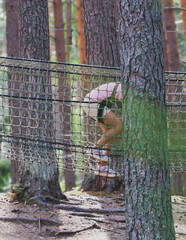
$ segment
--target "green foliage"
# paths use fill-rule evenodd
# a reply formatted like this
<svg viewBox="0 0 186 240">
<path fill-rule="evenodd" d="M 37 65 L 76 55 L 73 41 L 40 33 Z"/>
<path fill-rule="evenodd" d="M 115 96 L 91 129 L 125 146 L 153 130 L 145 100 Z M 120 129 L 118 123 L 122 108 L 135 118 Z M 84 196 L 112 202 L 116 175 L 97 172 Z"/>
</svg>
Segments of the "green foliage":
<svg viewBox="0 0 186 240">
<path fill-rule="evenodd" d="M 8 124 L 9 126 L 10 121 L 9 117 L 6 116 L 2 119 L 4 120 L 0 122 L 0 132 L 1 132 L 5 133 L 9 131 Z"/>
<path fill-rule="evenodd" d="M 1 160 L 0 163 L 0 192 L 4 192 L 4 187 L 8 185 L 10 181 L 10 161 L 6 160 Z"/>
<path fill-rule="evenodd" d="M 84 129 L 82 122 L 83 123 L 82 115 L 83 115 L 81 111 L 80 107 L 76 107 L 78 108 L 73 108 L 74 111 L 72 115 L 73 132 L 73 140 L 74 144 L 78 143 L 76 142 L 77 140 L 79 144 L 80 133 L 83 133 Z M 82 139 L 80 140 L 83 140 L 83 137 L 81 136 Z"/>
<path fill-rule="evenodd" d="M 6 15 L 4 5 L 4 1 L 2 0 L 0 0 L 0 50 L 1 54 L 5 53 L 6 50 L 4 46 L 5 46 L 6 34 Z"/>
<path fill-rule="evenodd" d="M 0 192 L 4 192 L 4 188 L 8 186 L 10 183 L 11 166 L 10 161 L 6 159 L 1 159 L 0 162 Z M 5 133 L 9 131 L 8 126 L 8 125 L 10 122 L 9 117 L 5 116 L 0 122 L 0 131 L 1 133 Z M 2 143 L 0 140 L 0 152 L 2 151 L 1 146 L 2 148 Z M 1 156 L 1 152 L 0 154 Z"/>
<path fill-rule="evenodd" d="M 10 196 L 10 201 L 24 201 L 29 199 L 30 197 L 30 196 L 27 192 L 25 188 L 26 187 L 24 187 L 20 184 L 16 184 L 12 186 L 12 194 Z"/>
</svg>

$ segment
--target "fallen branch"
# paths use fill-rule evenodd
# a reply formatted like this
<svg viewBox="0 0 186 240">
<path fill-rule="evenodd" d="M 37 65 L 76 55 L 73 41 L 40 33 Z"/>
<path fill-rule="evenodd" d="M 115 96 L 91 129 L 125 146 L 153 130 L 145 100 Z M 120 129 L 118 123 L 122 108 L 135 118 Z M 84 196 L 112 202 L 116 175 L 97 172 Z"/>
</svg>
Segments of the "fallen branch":
<svg viewBox="0 0 186 240">
<path fill-rule="evenodd" d="M 30 223 L 37 223 L 39 222 L 40 224 L 47 225 L 58 225 L 60 224 L 56 221 L 52 219 L 40 218 L 34 218 L 34 219 L 22 217 L 0 217 L 0 221 L 6 221 L 15 222 Z"/>
<path fill-rule="evenodd" d="M 111 199 L 114 199 L 112 200 L 119 201 L 125 201 L 125 198 L 123 197 L 115 197 Z"/>
<path fill-rule="evenodd" d="M 87 218 L 85 219 L 89 220 L 101 223 L 108 224 L 114 224 L 112 222 L 106 221 L 102 219 L 92 218 Z"/>
<path fill-rule="evenodd" d="M 92 224 L 92 225 L 79 230 L 73 231 L 62 231 L 56 232 L 53 228 L 52 230 L 50 229 L 46 229 L 46 234 L 49 236 L 56 236 L 54 237 L 61 236 L 66 236 L 75 235 L 77 233 L 91 229 L 97 228 L 95 229 L 101 229 L 99 225 L 95 223 Z"/>
<path fill-rule="evenodd" d="M 65 199 L 61 200 L 62 199 L 57 199 L 50 196 L 47 196 L 39 195 L 37 196 L 36 196 L 29 198 L 28 202 L 33 203 L 31 202 L 43 201 L 41 202 L 51 203 L 58 204 L 60 203 L 67 204 L 65 203 L 69 204 L 69 202 L 67 198 L 66 197 L 65 195 Z"/>
<path fill-rule="evenodd" d="M 107 219 L 109 221 L 103 220 L 105 219 L 93 218 L 86 218 L 87 220 L 91 220 L 97 222 L 107 224 L 113 224 L 112 221 L 113 220 Z M 124 230 L 127 228 L 125 227 L 118 227 L 118 229 Z M 125 222 L 127 221 L 123 221 L 119 220 L 121 221 L 114 221 L 117 222 Z"/>
<path fill-rule="evenodd" d="M 45 206 L 54 208 L 59 209 L 70 211 L 81 212 L 91 213 L 108 214 L 114 214 L 125 213 L 125 209 L 124 208 L 120 209 L 108 209 L 92 208 L 85 208 L 74 206 L 69 206 L 65 204 L 53 204 L 55 205 L 47 203 L 46 203 L 42 201 L 38 200 L 39 201 L 35 201 L 36 204 Z"/>
<path fill-rule="evenodd" d="M 82 204 L 82 200 L 80 199 L 75 198 L 71 197 L 68 197 L 68 200 L 71 201 L 76 201 L 80 203 L 81 204 Z"/>
<path fill-rule="evenodd" d="M 108 218 L 109 221 L 118 222 L 119 223 L 120 222 L 124 222 L 125 224 L 126 220 L 124 219 L 113 219 L 115 218 L 111 219 L 113 218 Z"/>
<path fill-rule="evenodd" d="M 99 216 L 94 214 L 88 213 L 76 212 L 72 212 L 67 214 L 69 215 L 83 217 L 94 217 L 92 218 L 96 217 L 95 218 Z"/>
<path fill-rule="evenodd" d="M 126 230 L 126 226 L 121 226 L 123 227 L 119 227 L 116 229 L 122 230 Z"/>
<path fill-rule="evenodd" d="M 92 208 L 85 208 L 73 206 L 63 205 L 65 204 L 58 204 L 60 205 L 56 205 L 54 206 L 58 209 L 61 209 L 71 211 L 79 212 L 94 213 L 109 214 L 125 213 L 125 209 L 108 209 Z"/>
<path fill-rule="evenodd" d="M 122 234 L 122 233 L 112 229 L 102 228 L 104 230 L 116 233 L 118 234 Z"/>
<path fill-rule="evenodd" d="M 32 227 L 30 225 L 29 227 L 25 224 L 23 222 L 19 221 L 20 224 L 24 227 L 28 229 L 32 229 Z"/>
</svg>

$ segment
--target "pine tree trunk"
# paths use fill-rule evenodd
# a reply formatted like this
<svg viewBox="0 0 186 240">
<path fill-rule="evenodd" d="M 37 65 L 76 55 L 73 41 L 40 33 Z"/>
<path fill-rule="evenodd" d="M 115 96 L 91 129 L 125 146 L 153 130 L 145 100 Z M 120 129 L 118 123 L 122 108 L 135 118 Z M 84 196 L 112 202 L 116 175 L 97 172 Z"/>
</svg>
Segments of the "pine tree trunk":
<svg viewBox="0 0 186 240">
<path fill-rule="evenodd" d="M 58 164 L 55 149 L 53 149 L 50 142 L 54 140 L 53 115 L 52 103 L 48 101 L 32 100 L 23 101 L 22 99 L 20 111 L 21 115 L 20 122 L 20 130 L 23 143 L 20 148 L 18 169 L 19 182 L 24 190 L 26 192 L 30 195 L 48 195 L 57 198 L 63 198 L 64 196 L 61 191 L 58 180 Z M 19 0 L 19 35 L 20 57 L 24 58 L 44 60 L 49 60 L 49 36 L 48 13 L 48 0 L 33 1 L 27 0 Z M 26 97 L 45 98 L 52 98 L 52 94 L 50 74 L 48 71 L 31 69 L 22 69 L 22 74 L 21 78 L 22 90 L 21 94 Z"/>
<path fill-rule="evenodd" d="M 123 93 L 124 104 L 123 111 L 124 150 L 125 162 L 126 214 L 126 233 L 127 239 L 133 240 L 142 239 L 175 239 L 174 227 L 173 222 L 170 191 L 170 177 L 168 157 L 167 138 L 167 130 L 165 100 L 165 84 L 163 60 L 163 45 L 162 47 L 163 36 L 161 14 L 161 1 L 141 1 L 119 0 L 118 3 L 121 58 L 122 65 Z"/>
<path fill-rule="evenodd" d="M 78 40 L 79 58 L 79 63 L 81 64 L 85 64 L 87 63 L 86 58 L 85 38 L 84 31 L 84 16 L 83 11 L 84 13 L 83 4 L 83 0 L 76 0 L 77 22 Z M 77 90 L 78 96 L 81 96 L 81 92 L 83 88 L 84 94 L 84 95 L 86 94 L 86 90 L 84 90 L 89 88 L 89 81 L 88 76 L 86 80 L 86 78 L 84 79 L 82 84 L 78 82 L 78 88 Z M 84 86 L 81 86 L 82 85 Z"/>
<path fill-rule="evenodd" d="M 19 52 L 18 45 L 19 47 L 18 40 L 18 10 L 17 1 L 9 0 L 8 0 L 4 3 L 6 3 L 5 8 L 6 6 L 6 29 L 7 47 L 7 56 L 10 57 L 19 57 Z"/>
<path fill-rule="evenodd" d="M 80 64 L 86 64 L 86 55 L 85 44 L 84 27 L 83 10 L 83 0 L 76 0 L 77 12 L 77 22 L 78 36 L 78 40 L 79 54 L 79 58 L 80 60 L 79 59 Z"/>
<path fill-rule="evenodd" d="M 71 0 L 66 0 L 66 17 L 67 33 L 67 45 L 72 45 L 72 21 L 71 6 Z"/>
<path fill-rule="evenodd" d="M 175 14 L 173 9 L 164 8 L 163 21 L 164 19 L 164 58 L 165 70 L 168 71 L 181 71 L 181 66 L 179 54 L 179 49 L 177 31 L 175 21 Z M 169 81 L 168 84 L 168 90 L 169 92 L 167 102 L 170 103 L 179 104 L 180 102 L 180 93 L 182 92 L 183 88 L 180 83 L 180 86 L 176 86 L 173 82 Z M 173 173 L 172 176 L 172 195 L 177 194 L 181 192 L 181 189 L 183 184 L 183 180 L 181 174 L 182 173 Z M 175 148 L 177 144 L 178 146 L 177 138 L 175 138 L 175 132 L 174 130 L 171 132 L 169 132 L 170 136 L 170 144 L 172 148 Z M 178 108 L 174 108 L 170 110 L 176 112 L 174 113 L 175 119 L 174 118 L 170 119 L 172 120 L 169 125 L 170 129 L 174 129 L 175 122 L 177 122 L 177 114 Z M 167 7 L 173 7 L 174 4 L 172 0 L 165 0 L 164 2 L 164 6 Z M 182 126 L 178 122 L 177 127 L 179 128 Z M 174 94 L 178 94 L 177 96 Z"/>
<path fill-rule="evenodd" d="M 183 24 L 184 37 L 185 43 L 185 49 L 186 47 L 186 11 L 182 11 L 181 14 L 182 14 Z M 179 1 L 181 2 L 181 7 L 186 9 L 186 1 L 184 0 Z"/>
<path fill-rule="evenodd" d="M 55 126 L 56 134 L 56 140 L 65 142 L 68 146 L 66 151 L 64 151 L 64 160 L 66 163 L 66 169 L 64 169 L 65 182 L 65 186 L 66 190 L 71 190 L 75 185 L 75 174 L 72 168 L 73 157 L 72 152 L 70 146 L 72 143 L 72 136 L 69 135 L 72 131 L 71 110 L 71 104 L 66 102 L 62 104 L 57 102 L 55 105 L 56 115 L 55 114 L 56 122 L 56 128 Z M 64 29 L 63 13 L 62 2 L 61 0 L 54 0 L 53 4 L 54 18 L 54 25 L 56 30 L 55 33 L 56 58 L 58 62 L 65 62 L 65 46 L 64 31 L 61 29 Z M 65 74 L 61 73 L 58 73 L 58 84 L 57 99 L 63 99 L 70 100 L 70 87 L 66 80 Z"/>
<path fill-rule="evenodd" d="M 118 44 L 116 26 L 115 5 L 115 1 L 105 1 L 107 0 L 100 1 L 88 0 L 84 0 L 84 21 L 85 39 L 86 53 L 87 63 L 91 65 L 108 66 L 112 67 L 116 67 L 120 66 L 120 62 Z M 99 176 L 94 179 L 93 174 L 92 177 L 93 181 L 90 181 L 91 185 L 89 183 L 87 188 L 87 180 L 92 178 L 90 176 L 86 176 L 82 184 L 82 188 L 87 189 L 101 190 L 105 190 L 110 192 L 116 190 L 122 183 L 117 179 L 107 179 Z M 96 145 L 96 138 L 98 138 L 100 134 L 96 128 L 96 124 L 92 119 L 88 119 L 86 125 L 87 131 L 86 131 L 89 144 Z M 104 78 L 101 83 L 100 78 L 94 78 L 94 81 L 89 80 L 90 82 L 88 91 L 90 91 L 94 88 L 106 82 Z M 110 79 L 111 82 L 115 80 Z"/>
<path fill-rule="evenodd" d="M 87 62 L 88 64 L 104 66 L 116 67 L 120 66 L 120 62 L 118 49 L 116 29 L 115 12 L 115 8 L 114 1 L 108 1 L 104 0 L 102 1 L 88 0 L 84 0 L 84 13 L 85 35 L 85 40 L 86 50 Z"/>
<path fill-rule="evenodd" d="M 177 36 L 175 20 L 175 15 L 174 10 L 165 8 L 164 11 L 163 17 L 164 35 L 164 53 L 165 67 L 165 71 L 180 71 L 181 69 L 180 59 L 179 55 L 178 36 Z M 167 7 L 173 7 L 173 0 L 164 0 L 164 6 Z"/>
<path fill-rule="evenodd" d="M 65 46 L 64 29 L 63 12 L 62 4 L 62 0 L 54 0 L 53 3 L 53 10 L 54 18 L 55 36 L 55 40 L 56 54 L 56 58 L 58 62 L 64 62 L 66 61 L 65 54 Z"/>
<path fill-rule="evenodd" d="M 17 1 L 9 0 L 5 1 L 6 13 L 6 30 L 7 56 L 10 57 L 19 57 L 19 53 L 18 34 L 18 8 Z M 18 130 L 17 126 L 16 126 L 19 120 L 19 112 L 18 108 L 19 104 L 19 100 L 15 99 L 9 99 L 9 111 L 11 126 L 11 131 L 12 135 L 16 136 L 18 134 Z M 14 184 L 17 182 L 18 163 L 17 164 L 18 154 L 18 149 L 16 144 L 12 143 L 11 144 L 11 183 Z M 9 90 L 13 90 L 12 91 L 8 92 L 13 95 L 17 95 L 20 91 L 20 87 L 19 78 L 15 75 L 9 73 L 8 79 L 9 78 L 8 86 Z M 10 69 L 11 72 L 14 69 Z M 11 80 L 14 79 L 14 81 Z"/>
</svg>

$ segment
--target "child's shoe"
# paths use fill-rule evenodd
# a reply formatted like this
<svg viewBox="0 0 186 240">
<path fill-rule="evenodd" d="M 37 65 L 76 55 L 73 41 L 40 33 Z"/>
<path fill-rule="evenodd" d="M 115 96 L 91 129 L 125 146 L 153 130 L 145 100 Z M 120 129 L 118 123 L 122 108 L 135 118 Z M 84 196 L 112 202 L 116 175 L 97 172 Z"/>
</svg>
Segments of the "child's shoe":
<svg viewBox="0 0 186 240">
<path fill-rule="evenodd" d="M 101 161 L 99 162 L 108 163 L 111 161 L 110 157 L 109 157 L 105 154 L 104 153 L 102 150 L 99 150 L 99 152 L 95 154 L 93 154 L 93 156 L 95 159 Z"/>
<path fill-rule="evenodd" d="M 87 151 L 87 155 L 94 157 L 94 158 L 100 162 L 105 163 L 109 163 L 111 161 L 110 157 L 109 157 L 105 154 L 104 154 L 102 150 L 96 149 L 88 149 Z"/>
</svg>

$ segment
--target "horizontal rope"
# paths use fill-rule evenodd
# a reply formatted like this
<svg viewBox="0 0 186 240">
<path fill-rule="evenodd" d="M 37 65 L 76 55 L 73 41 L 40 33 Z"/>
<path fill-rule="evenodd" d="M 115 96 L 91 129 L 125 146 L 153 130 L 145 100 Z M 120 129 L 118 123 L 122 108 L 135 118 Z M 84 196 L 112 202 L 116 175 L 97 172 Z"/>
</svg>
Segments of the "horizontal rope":
<svg viewBox="0 0 186 240">
<path fill-rule="evenodd" d="M 85 149 L 89 149 L 106 150 L 112 150 L 109 148 L 104 148 L 88 146 L 81 145 L 75 144 L 71 144 L 63 142 L 52 141 L 42 140 L 39 138 L 39 139 L 20 136 L 0 134 L 1 141 L 7 141 L 7 140 L 3 138 L 17 139 L 29 141 L 38 143 L 38 142 L 42 144 L 60 145 L 61 145 L 69 147 L 72 147 Z M 14 142 L 20 144 L 20 142 L 18 141 Z M 65 149 L 57 148 L 59 150 L 63 150 Z M 49 145 L 45 146 L 48 147 L 48 146 Z"/>
<path fill-rule="evenodd" d="M 75 144 L 65 143 L 66 142 L 49 141 L 45 140 L 37 139 L 26 137 L 10 135 L 2 135 L 0 134 L 1 143 L 2 142 L 6 142 L 18 144 L 23 145 L 34 146 L 38 147 L 47 148 L 58 150 L 62 150 L 67 152 L 71 152 L 73 148 L 90 149 L 104 150 L 108 150 L 109 151 L 113 149 L 109 148 L 104 148 L 93 146 L 95 147 Z M 182 153 L 186 153 L 186 149 L 180 148 L 172 148 L 168 150 L 170 151 L 168 152 L 175 153 L 177 152 Z M 113 156 L 122 156 L 121 153 L 122 152 L 121 149 L 119 149 L 115 148 L 116 152 Z M 67 148 L 57 147 L 49 146 L 50 145 L 61 145 L 67 147 L 69 147 Z M 19 139 L 19 141 L 15 140 L 8 140 L 11 139 Z M 76 152 L 79 152 L 79 150 L 77 151 L 73 150 Z M 70 146 L 71 148 L 70 150 L 69 148 Z M 120 153 L 120 154 L 117 153 L 121 152 Z M 85 152 L 80 152 L 83 153 Z M 35 141 L 35 145 L 34 143 Z M 30 143 L 31 142 L 33 143 Z"/>
<path fill-rule="evenodd" d="M 61 65 L 75 67 L 89 68 L 102 69 L 107 69 L 120 71 L 120 68 L 118 67 L 101 66 L 95 65 L 89 65 L 85 64 L 85 65 L 80 64 L 76 64 L 61 62 L 56 62 L 43 60 L 31 59 L 22 58 L 10 57 L 4 57 L 0 56 L 0 59 L 3 60 L 17 60 L 21 62 L 22 61 L 30 62 L 31 63 L 35 62 L 36 63 L 53 64 L 57 66 L 57 65 Z M 182 74 L 186 75 L 186 72 L 172 71 L 165 71 L 165 74 L 178 74 L 178 75 Z M 52 71 L 56 71 L 53 69 L 44 69 L 44 68 L 41 70 Z M 4 66 L 5 65 L 1 62 L 0 61 L 0 65 Z M 7 67 L 11 67 L 13 66 L 7 65 Z M 18 66 L 21 67 L 21 66 L 22 65 Z M 23 69 L 25 68 L 23 67 L 22 67 Z M 27 69 L 29 69 L 28 66 Z M 33 69 L 35 69 L 34 67 Z"/>
<path fill-rule="evenodd" d="M 19 99 L 35 100 L 44 101 L 51 101 L 62 102 L 77 103 L 96 103 L 94 102 L 85 101 L 81 100 L 83 101 L 77 100 L 69 100 L 61 99 L 49 98 L 33 97 L 17 96 L 13 95 L 1 94 L 0 96 L 5 97 Z"/>
<path fill-rule="evenodd" d="M 106 69 L 120 70 L 120 68 L 118 67 L 101 66 L 95 65 L 86 65 L 76 64 L 61 62 L 56 62 L 44 60 L 30 59 L 23 58 L 9 57 L 1 57 L 0 55 L 0 59 L 14 60 L 23 61 L 32 62 L 41 63 L 45 63 L 59 65 L 65 65 L 74 67 L 76 66 L 86 68 L 91 68 Z M 47 70 L 49 69 L 44 69 Z M 9 67 L 11 67 L 10 65 Z"/>
<path fill-rule="evenodd" d="M 0 96 L 3 97 L 13 98 L 18 99 L 35 100 L 42 101 L 48 101 L 55 102 L 53 101 L 60 102 L 76 103 L 87 103 L 94 104 L 95 102 L 88 101 L 74 100 L 57 99 L 53 98 L 46 98 L 36 97 L 32 97 L 18 96 L 5 94 L 1 94 Z M 184 107 L 186 106 L 186 104 L 171 104 L 167 103 L 166 106 L 170 107 L 172 106 L 179 107 L 177 106 Z"/>
</svg>

